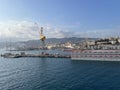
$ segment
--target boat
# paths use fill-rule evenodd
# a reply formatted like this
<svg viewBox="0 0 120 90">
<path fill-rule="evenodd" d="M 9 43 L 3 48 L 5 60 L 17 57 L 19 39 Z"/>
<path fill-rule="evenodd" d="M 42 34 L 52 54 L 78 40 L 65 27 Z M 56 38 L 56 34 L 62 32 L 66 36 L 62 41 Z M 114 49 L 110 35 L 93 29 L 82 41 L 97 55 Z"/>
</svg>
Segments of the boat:
<svg viewBox="0 0 120 90">
<path fill-rule="evenodd" d="M 72 52 L 71 59 L 74 60 L 87 60 L 92 61 L 90 60 L 99 61 L 120 61 L 120 38 L 118 37 L 110 37 L 112 38 L 108 38 L 96 40 L 91 42 L 92 41 L 85 43 L 87 44 L 84 44 L 85 47 L 81 49 L 76 50 L 72 50 Z"/>
<path fill-rule="evenodd" d="M 120 61 L 120 50 L 73 50 L 72 52 L 71 59 L 74 60 L 87 60 L 92 61 L 90 60 L 99 61 Z"/>
<path fill-rule="evenodd" d="M 8 58 L 18 58 L 22 56 L 18 54 L 8 53 L 4 53 L 6 54 L 2 54 L 1 57 Z"/>
</svg>

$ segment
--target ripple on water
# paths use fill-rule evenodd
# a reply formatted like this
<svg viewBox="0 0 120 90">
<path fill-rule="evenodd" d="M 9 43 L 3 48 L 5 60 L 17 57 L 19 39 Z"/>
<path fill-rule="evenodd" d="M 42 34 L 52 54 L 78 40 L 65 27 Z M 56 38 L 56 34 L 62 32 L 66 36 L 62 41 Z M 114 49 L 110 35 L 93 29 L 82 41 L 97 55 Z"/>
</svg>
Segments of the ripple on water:
<svg viewBox="0 0 120 90">
<path fill-rule="evenodd" d="M 84 61 L 72 61 L 69 59 L 46 58 L 40 59 L 42 58 L 20 58 L 18 59 L 1 59 L 0 62 L 1 62 L 0 65 L 1 66 L 0 71 L 0 89 L 3 90 L 97 90 L 108 90 L 113 89 L 118 90 L 120 89 L 119 85 L 120 81 L 120 64 L 118 61 L 117 63 L 113 62 L 104 62 Z"/>
</svg>

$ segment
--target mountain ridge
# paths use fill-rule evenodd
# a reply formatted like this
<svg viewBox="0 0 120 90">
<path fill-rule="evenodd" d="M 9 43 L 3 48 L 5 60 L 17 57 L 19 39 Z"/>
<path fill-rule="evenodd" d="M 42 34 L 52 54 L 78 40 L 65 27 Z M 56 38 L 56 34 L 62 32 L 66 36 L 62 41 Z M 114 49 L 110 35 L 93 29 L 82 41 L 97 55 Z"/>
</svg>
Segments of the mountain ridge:
<svg viewBox="0 0 120 90">
<path fill-rule="evenodd" d="M 8 41 L 10 42 L 0 42 L 0 48 L 8 47 L 12 46 L 10 47 L 38 47 L 42 44 L 40 40 L 38 39 L 36 40 L 32 40 L 24 41 L 12 42 Z M 48 44 L 61 44 L 69 42 L 74 43 L 79 43 L 85 40 L 96 40 L 99 38 L 87 38 L 79 37 L 81 38 L 75 37 L 71 37 L 67 38 L 49 38 L 45 40 L 45 43 Z"/>
</svg>

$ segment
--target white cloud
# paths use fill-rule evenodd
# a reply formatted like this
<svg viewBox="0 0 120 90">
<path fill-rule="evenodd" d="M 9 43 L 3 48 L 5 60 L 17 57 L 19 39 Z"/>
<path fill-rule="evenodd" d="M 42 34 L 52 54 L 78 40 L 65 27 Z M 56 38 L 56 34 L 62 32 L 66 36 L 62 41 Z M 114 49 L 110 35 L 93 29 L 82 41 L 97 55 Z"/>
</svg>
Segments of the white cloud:
<svg viewBox="0 0 120 90">
<path fill-rule="evenodd" d="M 33 22 L 29 21 L 8 21 L 6 22 L 0 22 L 0 40 L 12 39 L 13 40 L 20 40 L 25 41 L 23 40 L 39 39 L 39 33 L 37 25 Z M 45 34 L 47 38 L 56 38 L 71 37 L 104 37 L 115 36 L 119 36 L 120 34 L 119 28 L 111 29 L 94 30 L 79 31 L 75 31 L 69 30 L 69 27 L 65 29 L 64 26 L 60 28 L 61 27 L 56 27 L 52 25 L 48 24 L 44 25 L 39 24 L 41 28 L 42 25 L 44 28 L 44 34 Z"/>
<path fill-rule="evenodd" d="M 0 40 L 2 39 L 6 40 L 4 39 L 20 40 L 28 40 L 35 39 L 39 39 L 39 32 L 38 28 L 39 29 L 37 25 L 36 26 L 35 22 L 23 21 L 9 21 L 7 22 L 0 22 Z M 40 26 L 44 27 L 44 34 L 45 34 L 47 38 L 58 38 L 69 37 L 71 36 L 70 33 L 71 35 L 70 31 L 64 31 L 63 29 L 55 27 L 49 24 L 45 25 L 43 25 L 39 24 L 39 27 L 42 27 Z"/>
<path fill-rule="evenodd" d="M 5 39 L 11 38 L 11 39 L 15 40 L 19 39 L 20 40 L 24 40 L 35 39 L 39 36 L 37 27 L 36 26 L 33 22 L 23 21 L 9 21 L 7 22 L 1 22 L 0 25 L 0 38 Z"/>
</svg>

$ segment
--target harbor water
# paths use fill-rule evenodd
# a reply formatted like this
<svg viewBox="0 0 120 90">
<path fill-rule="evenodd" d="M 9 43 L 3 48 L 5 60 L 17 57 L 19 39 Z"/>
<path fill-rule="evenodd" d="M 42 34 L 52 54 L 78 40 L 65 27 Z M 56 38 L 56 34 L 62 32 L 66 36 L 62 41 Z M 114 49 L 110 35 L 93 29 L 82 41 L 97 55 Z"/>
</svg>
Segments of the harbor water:
<svg viewBox="0 0 120 90">
<path fill-rule="evenodd" d="M 120 62 L 106 62 L 88 61 L 73 61 L 69 59 L 59 58 L 4 58 L 0 57 L 0 90 L 120 90 Z"/>
</svg>

